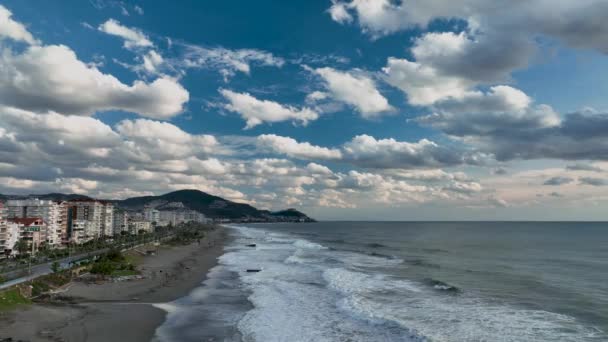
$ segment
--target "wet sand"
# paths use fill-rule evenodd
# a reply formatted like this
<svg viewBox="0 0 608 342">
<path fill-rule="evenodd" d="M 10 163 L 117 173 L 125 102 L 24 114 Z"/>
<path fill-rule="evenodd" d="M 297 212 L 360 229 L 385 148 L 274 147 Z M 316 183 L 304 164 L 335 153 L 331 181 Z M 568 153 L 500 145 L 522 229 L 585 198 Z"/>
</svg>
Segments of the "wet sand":
<svg viewBox="0 0 608 342">
<path fill-rule="evenodd" d="M 72 282 L 63 294 L 71 299 L 71 304 L 36 304 L 11 312 L 0 314 L 0 340 L 11 337 L 15 341 L 149 341 L 153 338 L 156 328 L 162 324 L 165 318 L 166 313 L 151 304 L 169 302 L 186 295 L 203 281 L 208 271 L 217 264 L 217 258 L 222 254 L 226 233 L 224 229 L 220 228 L 207 234 L 200 244 L 196 242 L 186 246 L 160 247 L 155 256 L 144 256 L 139 268 L 145 279 L 117 282 L 106 282 L 99 284 L 88 284 L 81 282 Z"/>
</svg>

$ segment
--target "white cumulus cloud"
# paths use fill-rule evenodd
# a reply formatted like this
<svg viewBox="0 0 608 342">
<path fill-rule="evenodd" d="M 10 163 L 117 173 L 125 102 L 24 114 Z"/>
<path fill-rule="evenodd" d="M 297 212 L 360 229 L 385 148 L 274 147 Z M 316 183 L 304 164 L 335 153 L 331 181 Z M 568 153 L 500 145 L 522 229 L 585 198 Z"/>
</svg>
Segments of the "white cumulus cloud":
<svg viewBox="0 0 608 342">
<path fill-rule="evenodd" d="M 376 84 L 371 78 L 356 70 L 350 72 L 346 71 L 341 71 L 328 67 L 315 69 L 314 72 L 323 79 L 327 90 L 334 99 L 354 107 L 365 118 L 372 118 L 377 116 L 384 112 L 388 112 L 393 110 L 388 101 L 378 90 Z M 308 99 L 318 99 L 321 93 L 317 92 L 310 95 Z"/>
<path fill-rule="evenodd" d="M 12 12 L 5 7 L 0 4 L 0 39 L 5 38 L 9 38 L 17 41 L 21 41 L 25 42 L 29 44 L 38 44 L 38 42 L 22 23 L 20 23 L 12 19 Z"/>
<path fill-rule="evenodd" d="M 328 160 L 341 158 L 341 154 L 340 150 L 317 146 L 311 144 L 307 142 L 299 142 L 293 138 L 280 136 L 272 134 L 265 134 L 257 137 L 257 142 L 260 147 L 269 149 L 277 153 L 284 154 L 291 157 L 303 159 L 326 159 Z"/>
<path fill-rule="evenodd" d="M 105 33 L 119 37 L 124 39 L 124 44 L 125 48 L 144 47 L 149 47 L 153 46 L 152 42 L 149 39 L 141 30 L 134 28 L 130 28 L 120 24 L 121 23 L 114 19 L 110 19 L 105 22 L 99 26 L 99 30 Z"/>
<path fill-rule="evenodd" d="M 123 110 L 154 118 L 169 118 L 182 112 L 184 104 L 189 100 L 189 92 L 175 80 L 168 77 L 161 77 L 150 83 L 137 80 L 131 85 L 126 85 L 112 75 L 105 74 L 95 67 L 82 62 L 69 47 L 62 45 L 50 45 L 48 46 L 31 46 L 21 54 L 14 54 L 7 49 L 0 57 L 0 102 L 6 105 L 38 112 L 49 112 L 53 111 L 66 114 L 91 115 L 97 112 L 112 110 Z"/>
<path fill-rule="evenodd" d="M 285 106 L 276 102 L 268 100 L 260 100 L 252 96 L 248 93 L 239 93 L 221 88 L 220 92 L 229 102 L 225 104 L 224 108 L 230 111 L 238 113 L 246 122 L 246 129 L 252 128 L 265 122 L 274 123 L 272 122 L 291 121 L 298 122 L 303 125 L 307 125 L 309 121 L 315 120 L 319 117 L 318 113 L 308 107 L 298 108 L 291 106 Z"/>
</svg>

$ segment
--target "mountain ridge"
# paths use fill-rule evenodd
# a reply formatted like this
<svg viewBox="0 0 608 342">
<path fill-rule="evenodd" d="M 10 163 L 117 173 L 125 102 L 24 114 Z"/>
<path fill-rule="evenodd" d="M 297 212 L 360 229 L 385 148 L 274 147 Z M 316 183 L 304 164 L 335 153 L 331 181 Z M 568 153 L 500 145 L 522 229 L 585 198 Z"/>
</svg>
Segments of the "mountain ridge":
<svg viewBox="0 0 608 342">
<path fill-rule="evenodd" d="M 212 219 L 223 219 L 245 221 L 274 222 L 294 221 L 303 222 L 313 222 L 314 220 L 303 213 L 293 208 L 276 211 L 260 210 L 248 204 L 235 202 L 197 190 L 191 189 L 183 189 L 156 196 L 144 196 L 128 198 L 123 200 L 106 200 L 114 203 L 117 207 L 128 210 L 141 210 L 146 206 L 152 204 L 158 204 L 161 206 L 173 203 L 182 203 L 184 207 L 197 211 Z M 60 200 L 71 200 L 81 198 L 85 198 L 89 199 L 92 197 L 76 194 L 48 193 L 50 194 L 35 194 L 15 196 L 0 194 L 0 200 L 32 198 Z"/>
</svg>

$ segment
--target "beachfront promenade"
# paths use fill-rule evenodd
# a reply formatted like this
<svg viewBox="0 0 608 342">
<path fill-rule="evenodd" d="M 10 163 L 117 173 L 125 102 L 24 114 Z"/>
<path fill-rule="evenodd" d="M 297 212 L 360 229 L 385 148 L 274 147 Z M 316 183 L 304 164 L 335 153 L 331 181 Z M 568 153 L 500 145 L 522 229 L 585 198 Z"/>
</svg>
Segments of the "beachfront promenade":
<svg viewBox="0 0 608 342">
<path fill-rule="evenodd" d="M 165 233 L 151 235 L 126 242 L 122 241 L 112 244 L 107 244 L 102 248 L 91 251 L 80 253 L 59 259 L 47 261 L 42 263 L 34 264 L 29 267 L 27 266 L 0 273 L 0 277 L 7 280 L 0 285 L 0 290 L 29 281 L 42 276 L 52 273 L 52 264 L 58 262 L 62 268 L 68 268 L 78 261 L 86 260 L 104 253 L 113 247 L 119 247 L 122 251 L 136 248 L 143 245 L 156 241 L 162 241 L 175 236 L 176 232 L 163 232 Z"/>
</svg>

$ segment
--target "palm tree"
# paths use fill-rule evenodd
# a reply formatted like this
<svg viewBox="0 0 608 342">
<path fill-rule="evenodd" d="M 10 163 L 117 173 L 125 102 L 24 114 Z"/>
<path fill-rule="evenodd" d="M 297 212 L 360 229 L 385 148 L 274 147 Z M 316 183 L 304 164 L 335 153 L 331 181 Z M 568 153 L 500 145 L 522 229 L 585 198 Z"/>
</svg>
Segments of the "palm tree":
<svg viewBox="0 0 608 342">
<path fill-rule="evenodd" d="M 23 255 L 29 252 L 30 252 L 30 247 L 28 242 L 24 239 L 19 239 L 15 244 L 13 248 L 13 250 L 17 250 L 21 256 L 22 255 Z"/>
</svg>

